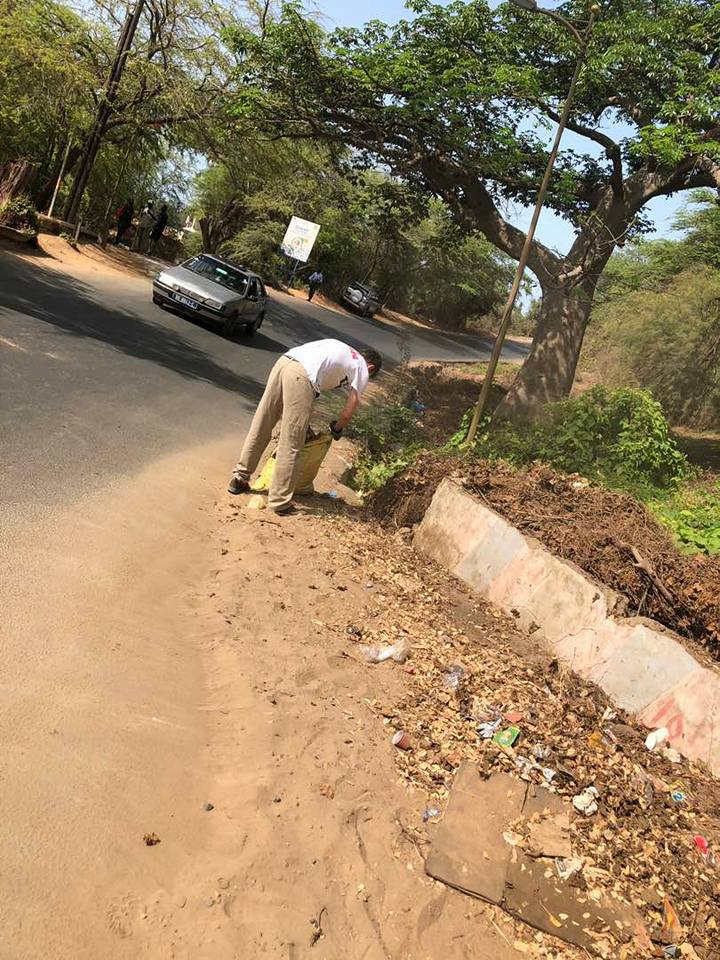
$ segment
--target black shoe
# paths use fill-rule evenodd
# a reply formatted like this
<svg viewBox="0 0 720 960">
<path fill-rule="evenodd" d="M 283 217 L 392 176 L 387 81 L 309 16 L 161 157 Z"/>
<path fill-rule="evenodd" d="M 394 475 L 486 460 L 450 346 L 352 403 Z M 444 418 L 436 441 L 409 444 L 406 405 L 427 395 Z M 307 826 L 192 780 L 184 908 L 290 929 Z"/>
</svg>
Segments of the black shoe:
<svg viewBox="0 0 720 960">
<path fill-rule="evenodd" d="M 228 492 L 235 495 L 246 492 L 249 492 L 250 488 L 249 484 L 247 481 L 232 477 L 228 487 Z"/>
<path fill-rule="evenodd" d="M 300 512 L 293 502 L 283 507 L 272 511 L 277 515 L 280 516 L 290 516 L 299 514 Z"/>
</svg>

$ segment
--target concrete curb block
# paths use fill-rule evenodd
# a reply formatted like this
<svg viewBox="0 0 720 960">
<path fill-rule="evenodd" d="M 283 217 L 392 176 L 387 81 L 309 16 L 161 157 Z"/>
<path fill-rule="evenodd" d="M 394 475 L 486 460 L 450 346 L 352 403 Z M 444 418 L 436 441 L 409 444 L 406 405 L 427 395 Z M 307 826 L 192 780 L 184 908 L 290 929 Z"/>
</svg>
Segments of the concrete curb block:
<svg viewBox="0 0 720 960">
<path fill-rule="evenodd" d="M 650 728 L 665 726 L 669 728 L 671 745 L 689 758 L 706 762 L 714 774 L 720 775 L 720 675 L 701 666 L 673 633 L 645 618 L 612 619 L 619 597 L 611 590 L 593 583 L 579 568 L 550 554 L 540 543 L 521 534 L 515 527 L 452 480 L 442 480 L 414 537 L 415 548 L 433 557 L 484 597 L 518 618 L 520 625 L 541 635 L 557 656 L 582 676 L 598 684 L 624 710 L 637 714 L 640 721 Z"/>
</svg>

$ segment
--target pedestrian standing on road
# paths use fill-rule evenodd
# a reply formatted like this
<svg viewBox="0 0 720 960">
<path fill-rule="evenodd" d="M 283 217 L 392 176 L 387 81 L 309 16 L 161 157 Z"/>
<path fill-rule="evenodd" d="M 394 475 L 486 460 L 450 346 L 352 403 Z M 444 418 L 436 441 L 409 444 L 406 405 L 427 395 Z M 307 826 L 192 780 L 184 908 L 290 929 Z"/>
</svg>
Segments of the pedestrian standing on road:
<svg viewBox="0 0 720 960">
<path fill-rule="evenodd" d="M 134 201 L 131 196 L 126 202 L 117 212 L 117 231 L 114 245 L 119 245 L 124 235 L 127 231 L 132 221 L 134 214 Z"/>
<path fill-rule="evenodd" d="M 131 249 L 134 251 L 143 253 L 146 251 L 152 227 L 156 220 L 153 208 L 153 202 L 149 201 L 141 213 L 137 229 Z"/>
<path fill-rule="evenodd" d="M 320 285 L 324 282 L 324 276 L 322 272 L 318 270 L 313 272 L 308 279 L 309 284 L 308 301 L 312 301 L 316 291 Z"/>
<path fill-rule="evenodd" d="M 158 215 L 157 219 L 151 229 L 150 236 L 150 240 L 148 252 L 152 253 L 155 247 L 161 238 L 168 221 L 168 214 L 167 205 L 163 204 Z"/>
<path fill-rule="evenodd" d="M 249 482 L 271 437 L 274 426 L 280 421 L 280 433 L 275 466 L 268 495 L 268 507 L 277 514 L 284 515 L 296 512 L 292 500 L 300 453 L 303 448 L 314 402 L 321 393 L 343 387 L 349 390 L 348 398 L 339 417 L 329 425 L 333 439 L 339 439 L 354 413 L 369 380 L 377 375 L 382 363 L 379 353 L 371 348 L 357 350 L 334 338 L 306 343 L 290 350 L 277 361 L 272 370 L 252 422 L 228 488 L 230 493 L 239 494 L 249 490 Z"/>
</svg>

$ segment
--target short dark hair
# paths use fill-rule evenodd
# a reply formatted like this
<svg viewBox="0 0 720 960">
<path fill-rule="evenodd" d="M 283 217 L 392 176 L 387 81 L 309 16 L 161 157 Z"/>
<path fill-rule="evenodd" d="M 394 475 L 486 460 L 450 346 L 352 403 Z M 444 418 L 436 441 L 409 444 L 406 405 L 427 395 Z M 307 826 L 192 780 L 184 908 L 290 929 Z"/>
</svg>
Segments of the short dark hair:
<svg viewBox="0 0 720 960">
<path fill-rule="evenodd" d="M 378 351 L 372 348 L 367 348 L 360 351 L 365 360 L 368 365 L 373 364 L 374 369 L 370 374 L 371 377 L 375 377 L 382 367 L 382 358 Z"/>
</svg>

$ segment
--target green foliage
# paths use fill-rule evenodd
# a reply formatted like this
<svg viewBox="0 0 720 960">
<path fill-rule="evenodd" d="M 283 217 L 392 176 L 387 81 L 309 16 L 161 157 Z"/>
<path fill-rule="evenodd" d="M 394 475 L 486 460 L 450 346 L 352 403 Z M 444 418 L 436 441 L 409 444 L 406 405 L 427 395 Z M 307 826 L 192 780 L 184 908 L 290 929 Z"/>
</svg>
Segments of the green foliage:
<svg viewBox="0 0 720 960">
<path fill-rule="evenodd" d="M 128 56 L 81 214 L 83 221 L 101 227 L 110 208 L 111 212 L 132 194 L 139 208 L 151 196 L 175 206 L 179 195 L 185 196 L 187 183 L 178 190 L 178 180 L 188 180 L 187 153 L 221 141 L 229 124 L 221 103 L 236 59 L 221 40 L 223 27 L 238 22 L 239 10 L 234 4 L 201 0 L 165 0 L 161 5 L 146 3 Z M 64 185 L 56 209 L 60 215 L 74 171 L 108 77 L 127 3 L 115 9 L 102 0 L 0 0 L 0 163 L 21 158 L 30 160 L 38 169 L 32 192 L 45 209 L 69 141 L 71 146 Z"/>
<path fill-rule="evenodd" d="M 647 497 L 652 491 L 674 489 L 687 472 L 687 462 L 671 437 L 660 405 L 645 391 L 629 388 L 610 390 L 603 387 L 596 387 L 581 397 L 551 405 L 547 410 L 547 418 L 540 423 L 518 429 L 506 423 L 482 434 L 477 448 L 480 453 L 519 464 L 543 461 L 565 472 L 578 473 L 609 486 Z"/>
<path fill-rule="evenodd" d="M 435 198 L 425 204 L 413 191 L 379 172 L 351 172 L 345 159 L 318 147 L 284 142 L 271 148 L 261 144 L 244 148 L 244 160 L 236 156 L 230 164 L 206 169 L 197 178 L 192 209 L 200 216 L 208 249 L 217 248 L 262 274 L 271 284 L 286 281 L 289 262 L 278 250 L 288 222 L 293 214 L 322 224 L 312 257 L 312 266 L 320 266 L 326 277 L 325 290 L 338 297 L 349 281 L 360 280 L 376 287 L 383 302 L 391 308 L 425 318 L 447 328 L 459 328 L 493 310 L 505 296 L 513 269 L 480 234 L 457 228 L 447 207 Z M 299 274 L 299 282 L 311 270 L 309 266 Z"/>
<path fill-rule="evenodd" d="M 690 553 L 702 552 L 707 554 L 720 553 L 720 482 L 716 482 L 711 487 L 692 485 L 685 486 L 668 498 L 652 500 L 649 505 L 653 512 L 670 530 L 682 549 Z"/>
<path fill-rule="evenodd" d="M 465 191 L 477 189 L 479 179 L 492 181 L 499 196 L 532 203 L 548 152 L 543 129 L 564 99 L 577 56 L 577 45 L 566 29 L 552 19 L 518 9 L 511 4 L 491 5 L 483 0 L 438 4 L 430 0 L 411 2 L 412 18 L 390 26 L 374 21 L 359 29 L 340 29 L 328 35 L 294 3 L 286 4 L 280 17 L 260 35 L 237 29 L 231 37 L 242 60 L 243 85 L 236 90 L 235 112 L 277 133 L 279 129 L 337 139 L 358 149 L 360 159 L 371 159 L 443 196 L 455 195 L 462 215 L 473 203 Z M 720 18 L 717 6 L 705 0 L 631 0 L 603 6 L 576 93 L 574 120 L 584 128 L 602 132 L 609 113 L 633 132 L 618 145 L 628 170 L 635 171 L 647 161 L 664 168 L 682 164 L 690 156 L 720 157 L 717 135 L 717 67 L 710 54 L 716 49 Z M 585 148 L 561 153 L 546 203 L 579 226 L 593 206 L 599 189 L 610 185 L 614 170 L 608 156 L 599 162 L 595 143 L 588 137 Z M 561 13 L 580 24 L 587 19 L 585 0 L 566 0 Z"/>
<path fill-rule="evenodd" d="M 379 489 L 393 477 L 408 467 L 422 449 L 422 445 L 417 444 L 404 448 L 394 453 L 389 453 L 377 459 L 366 454 L 359 455 L 354 463 L 352 479 L 353 485 L 359 492 L 366 493 Z"/>
<path fill-rule="evenodd" d="M 396 402 L 380 399 L 358 408 L 346 431 L 347 435 L 359 444 L 360 450 L 353 466 L 352 483 L 355 488 L 364 493 L 377 489 L 408 466 L 423 448 L 422 433 L 416 414 L 406 406 Z"/>
<path fill-rule="evenodd" d="M 586 357 L 608 384 L 633 383 L 650 391 L 658 400 L 672 423 L 701 428 L 715 426 L 720 418 L 720 273 L 706 267 L 696 266 L 676 276 L 656 289 L 636 289 L 615 297 L 594 311 L 586 351 Z"/>
<path fill-rule="evenodd" d="M 359 442 L 370 455 L 380 455 L 416 444 L 420 441 L 421 431 L 416 414 L 408 407 L 395 402 L 376 401 L 360 407 L 356 412 L 346 431 L 349 437 Z"/>
<path fill-rule="evenodd" d="M 38 214 L 30 198 L 23 194 L 12 199 L 4 201 L 0 206 L 0 223 L 17 230 L 37 234 L 39 226 Z"/>
</svg>

